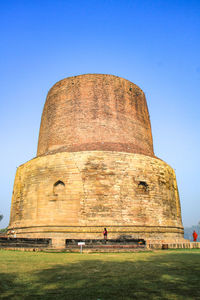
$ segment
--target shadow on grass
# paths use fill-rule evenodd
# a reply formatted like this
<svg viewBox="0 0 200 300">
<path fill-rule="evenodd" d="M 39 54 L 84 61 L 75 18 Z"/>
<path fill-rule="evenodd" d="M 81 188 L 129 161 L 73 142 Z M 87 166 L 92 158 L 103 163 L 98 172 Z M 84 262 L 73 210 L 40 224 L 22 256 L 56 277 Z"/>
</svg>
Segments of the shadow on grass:
<svg viewBox="0 0 200 300">
<path fill-rule="evenodd" d="M 67 263 L 50 268 L 24 274 L 10 274 L 0 273 L 0 299 L 64 299 L 75 300 L 84 299 L 88 300 L 93 299 L 99 299 L 103 300 L 108 299 L 185 299 L 200 299 L 200 293 L 199 289 L 200 283 L 200 253 L 169 253 L 166 255 L 159 255 L 149 256 L 146 260 L 135 261 L 129 260 L 123 261 L 100 259 L 83 260 L 73 263 Z"/>
</svg>

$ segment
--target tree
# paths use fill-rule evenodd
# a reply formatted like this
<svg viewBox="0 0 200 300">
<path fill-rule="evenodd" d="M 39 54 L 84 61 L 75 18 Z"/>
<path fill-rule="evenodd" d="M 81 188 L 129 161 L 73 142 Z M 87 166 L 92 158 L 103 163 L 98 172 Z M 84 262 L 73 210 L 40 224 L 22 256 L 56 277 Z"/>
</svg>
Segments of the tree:
<svg viewBox="0 0 200 300">
<path fill-rule="evenodd" d="M 0 222 L 3 218 L 3 215 L 1 213 L 0 216 Z"/>
</svg>

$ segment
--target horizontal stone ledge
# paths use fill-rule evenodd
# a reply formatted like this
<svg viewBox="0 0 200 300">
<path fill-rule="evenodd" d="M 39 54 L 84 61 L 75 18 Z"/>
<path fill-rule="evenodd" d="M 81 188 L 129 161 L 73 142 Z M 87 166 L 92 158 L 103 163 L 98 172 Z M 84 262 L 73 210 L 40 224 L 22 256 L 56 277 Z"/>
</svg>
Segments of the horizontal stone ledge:
<svg viewBox="0 0 200 300">
<path fill-rule="evenodd" d="M 49 227 L 51 228 L 53 227 L 60 228 L 60 227 L 72 229 L 73 228 L 100 228 L 104 227 L 109 228 L 113 227 L 114 228 L 151 228 L 170 228 L 183 229 L 183 227 L 175 226 L 162 226 L 164 225 L 159 226 L 141 225 L 112 225 L 105 224 L 101 225 L 94 225 L 96 226 L 88 225 L 69 225 L 71 226 L 63 225 L 43 225 L 27 226 L 23 226 L 17 227 L 19 226 L 9 227 L 8 230 L 20 229 L 33 228 L 45 227 L 45 228 Z"/>
<path fill-rule="evenodd" d="M 153 230 L 149 228 L 142 228 L 141 230 L 137 229 L 131 229 L 127 230 L 118 228 L 120 229 L 116 230 L 109 229 L 108 234 L 115 234 L 113 233 L 122 234 L 131 234 L 136 233 L 134 234 L 149 233 L 153 234 L 156 233 L 166 233 L 164 234 L 171 233 L 183 233 L 183 230 L 181 229 L 171 228 L 165 229 L 167 228 L 160 228 L 156 229 L 156 228 Z M 86 233 L 97 234 L 102 233 L 102 230 L 88 230 L 87 228 L 80 230 L 82 229 L 77 230 L 74 229 L 70 230 L 62 229 L 64 230 L 54 229 L 46 229 L 30 230 L 28 227 L 27 229 L 21 230 L 16 230 L 15 233 L 20 234 L 30 234 L 49 233 L 71 233 L 75 234 L 82 233 Z"/>
</svg>

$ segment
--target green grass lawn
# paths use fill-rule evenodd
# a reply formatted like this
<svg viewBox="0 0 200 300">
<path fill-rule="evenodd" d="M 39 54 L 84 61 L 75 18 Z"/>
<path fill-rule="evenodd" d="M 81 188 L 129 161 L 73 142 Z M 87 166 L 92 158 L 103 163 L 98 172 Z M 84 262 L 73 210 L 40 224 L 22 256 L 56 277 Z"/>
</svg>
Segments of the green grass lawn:
<svg viewBox="0 0 200 300">
<path fill-rule="evenodd" d="M 27 252 L 0 250 L 0 299 L 71 299 L 95 299 L 124 299 L 200 299 L 200 249 L 196 250 L 166 250 L 151 252 L 129 253 L 94 253 L 96 254 Z"/>
</svg>

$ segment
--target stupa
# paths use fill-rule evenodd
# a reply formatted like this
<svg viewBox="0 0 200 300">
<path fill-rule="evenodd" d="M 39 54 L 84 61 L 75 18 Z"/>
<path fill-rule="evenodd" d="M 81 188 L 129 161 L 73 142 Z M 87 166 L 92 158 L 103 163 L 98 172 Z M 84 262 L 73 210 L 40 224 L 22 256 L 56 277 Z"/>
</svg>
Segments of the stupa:
<svg viewBox="0 0 200 300">
<path fill-rule="evenodd" d="M 51 238 L 54 246 L 59 247 L 65 245 L 65 239 L 101 239 L 104 226 L 108 231 L 108 237 L 115 239 L 122 237 L 133 238 L 142 238 L 149 241 L 164 241 L 179 240 L 183 238 L 183 229 L 178 189 L 174 170 L 166 163 L 154 155 L 150 120 L 146 101 L 144 93 L 138 86 L 127 80 L 113 75 L 95 74 L 87 74 L 66 78 L 56 83 L 48 93 L 42 116 L 39 137 L 37 156 L 24 164 L 17 169 L 13 192 L 9 230 L 10 234 L 14 232 L 16 237 L 41 238 Z"/>
</svg>

